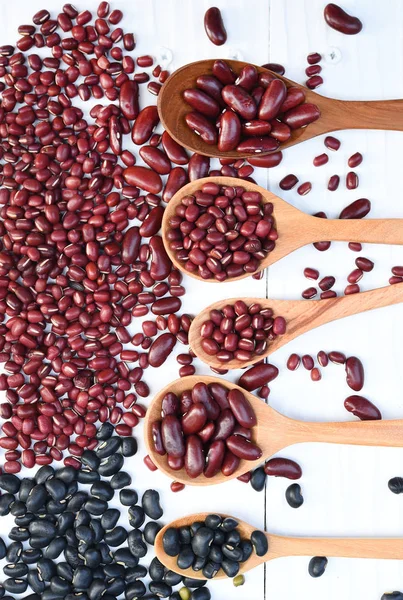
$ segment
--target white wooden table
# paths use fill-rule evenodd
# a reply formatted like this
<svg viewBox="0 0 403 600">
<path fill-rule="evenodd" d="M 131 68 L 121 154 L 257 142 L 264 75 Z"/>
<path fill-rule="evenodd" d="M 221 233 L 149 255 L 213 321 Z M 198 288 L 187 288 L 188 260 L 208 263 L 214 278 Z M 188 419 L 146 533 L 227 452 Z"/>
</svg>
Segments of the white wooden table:
<svg viewBox="0 0 403 600">
<path fill-rule="evenodd" d="M 350 99 L 403 98 L 403 6 L 400 0 L 386 0 L 381 5 L 374 0 L 343 0 L 343 8 L 360 17 L 365 27 L 358 36 L 346 37 L 326 27 L 323 17 L 324 0 L 216 0 L 222 11 L 228 33 L 227 45 L 217 49 L 204 34 L 203 15 L 211 3 L 206 0 L 114 0 L 113 7 L 125 10 L 124 29 L 135 33 L 137 41 L 136 56 L 148 53 L 157 55 L 161 45 L 173 51 L 173 61 L 168 67 L 171 71 L 185 63 L 204 58 L 233 57 L 261 64 L 270 61 L 284 63 L 287 77 L 299 82 L 305 81 L 306 55 L 314 50 L 326 55 L 332 46 L 339 49 L 343 58 L 336 64 L 322 62 L 325 83 L 318 91 L 324 95 Z M 226 511 L 275 533 L 299 535 L 403 536 L 403 497 L 394 496 L 386 487 L 390 477 L 403 474 L 403 449 L 380 449 L 306 444 L 290 448 L 281 455 L 297 460 L 303 468 L 302 486 L 305 503 L 298 511 L 289 507 L 284 497 L 289 480 L 269 479 L 265 493 L 257 493 L 249 486 L 234 480 L 220 487 L 188 488 L 176 495 L 171 493 L 167 477 L 147 470 L 142 463 L 145 448 L 141 442 L 139 454 L 125 466 L 133 474 L 133 486 L 141 492 L 152 486 L 160 492 L 165 509 L 164 522 L 191 511 Z M 315 354 L 321 349 L 334 349 L 359 356 L 365 365 L 366 383 L 362 393 L 377 404 L 385 418 L 403 418 L 403 306 L 396 306 L 334 323 L 307 334 L 277 352 L 272 359 L 282 372 L 272 386 L 269 404 L 287 415 L 308 420 L 346 420 L 353 418 L 342 406 L 350 391 L 345 382 L 343 367 L 332 365 L 323 370 L 323 381 L 314 384 L 305 370 L 289 373 L 284 366 L 290 352 Z M 359 197 L 367 197 L 372 201 L 372 217 L 403 217 L 403 133 L 346 131 L 337 136 L 343 141 L 340 151 L 331 154 L 329 163 L 319 169 L 312 166 L 313 157 L 325 151 L 322 137 L 286 151 L 282 165 L 271 171 L 255 170 L 256 181 L 310 214 L 322 210 L 335 218 L 343 207 Z M 399 562 L 330 559 L 325 576 L 315 580 L 308 575 L 308 558 L 279 559 L 246 575 L 246 585 L 235 589 L 230 581 L 210 583 L 213 599 L 266 600 L 378 600 L 385 590 L 403 589 L 403 568 Z M 211 285 L 187 279 L 184 310 L 195 315 L 204 305 L 221 298 L 244 295 L 296 299 L 310 283 L 302 274 L 304 266 L 318 267 L 322 276 L 331 274 L 337 277 L 335 289 L 342 292 L 357 255 L 340 242 L 323 254 L 308 246 L 271 267 L 262 281 L 245 280 L 231 284 Z M 0 4 L 0 43 L 15 43 L 18 24 L 27 22 L 36 11 L 46 6 L 55 16 L 64 3 L 60 0 L 19 0 Z M 403 248 L 365 246 L 362 254 L 377 262 L 373 272 L 364 276 L 363 290 L 387 284 L 392 265 L 403 264 Z M 360 177 L 360 189 L 348 192 L 343 183 L 335 194 L 327 191 L 327 181 L 331 174 L 347 174 L 347 158 L 358 150 L 364 154 L 364 162 L 357 170 Z M 146 374 L 153 393 L 177 376 L 178 366 L 173 356 L 156 374 L 150 368 Z M 296 191 L 280 192 L 277 182 L 290 171 L 314 185 L 311 194 L 301 198 Z M 94 0 L 79 1 L 76 7 L 95 9 L 98 3 Z M 199 373 L 209 373 L 206 367 L 196 362 Z M 227 378 L 235 380 L 240 374 L 231 373 Z M 145 91 L 149 104 L 154 99 Z"/>
</svg>

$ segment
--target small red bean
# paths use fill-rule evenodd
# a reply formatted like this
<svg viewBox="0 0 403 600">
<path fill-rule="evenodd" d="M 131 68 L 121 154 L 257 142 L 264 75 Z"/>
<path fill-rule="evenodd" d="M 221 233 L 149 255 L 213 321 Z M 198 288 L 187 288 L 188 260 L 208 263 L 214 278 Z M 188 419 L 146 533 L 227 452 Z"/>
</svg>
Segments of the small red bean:
<svg viewBox="0 0 403 600">
<path fill-rule="evenodd" d="M 311 66 L 320 62 L 322 58 L 320 54 L 316 52 L 315 52 L 308 54 L 307 61 Z"/>
<path fill-rule="evenodd" d="M 287 369 L 291 371 L 295 371 L 300 366 L 301 360 L 300 356 L 294 353 L 289 356 L 289 357 L 287 361 Z"/>
<path fill-rule="evenodd" d="M 290 174 L 286 176 L 280 181 L 279 186 L 282 190 L 289 190 L 293 188 L 298 183 L 298 179 L 294 174 Z"/>
<path fill-rule="evenodd" d="M 328 190 L 331 191 L 336 191 L 339 185 L 340 179 L 341 178 L 337 175 L 334 175 L 330 177 L 328 183 Z"/>
<path fill-rule="evenodd" d="M 304 271 L 304 276 L 309 279 L 317 280 L 319 277 L 319 271 L 315 269 L 311 268 L 305 268 Z"/>
<path fill-rule="evenodd" d="M 359 180 L 358 175 L 354 172 L 352 171 L 346 174 L 346 185 L 347 189 L 355 189 L 357 188 L 359 184 Z"/>
<path fill-rule="evenodd" d="M 303 355 L 302 358 L 302 363 L 305 369 L 311 371 L 314 367 L 314 362 L 313 358 L 309 355 Z"/>
<path fill-rule="evenodd" d="M 317 167 L 320 166 L 321 166 L 327 163 L 329 159 L 328 155 L 325 153 L 315 157 L 313 161 L 313 165 Z"/>
</svg>

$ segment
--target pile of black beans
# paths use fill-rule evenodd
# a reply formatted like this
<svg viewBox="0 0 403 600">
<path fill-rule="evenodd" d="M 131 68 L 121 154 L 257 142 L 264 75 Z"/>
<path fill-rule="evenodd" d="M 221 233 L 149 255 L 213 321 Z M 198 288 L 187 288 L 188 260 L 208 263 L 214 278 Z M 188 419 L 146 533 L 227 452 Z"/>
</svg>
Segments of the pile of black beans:
<svg viewBox="0 0 403 600">
<path fill-rule="evenodd" d="M 195 571 L 202 571 L 204 578 L 209 579 L 214 578 L 221 568 L 228 577 L 235 577 L 239 571 L 241 563 L 246 561 L 255 551 L 258 556 L 264 556 L 268 550 L 268 543 L 266 535 L 261 531 L 256 530 L 251 535 L 250 539 L 241 539 L 237 521 L 230 517 L 222 517 L 216 514 L 209 514 L 204 521 L 197 521 L 188 526 L 184 526 L 177 528 L 171 527 L 166 530 L 163 536 L 163 547 L 168 556 L 177 557 L 177 564 L 180 569 L 186 569 L 191 568 Z"/>
<path fill-rule="evenodd" d="M 116 600 L 120 597 L 131 600 L 143 597 L 149 592 L 146 599 L 170 598 L 178 600 L 179 596 L 171 587 L 183 582 L 183 577 L 165 569 L 155 558 L 148 569 L 139 562 L 148 552 L 148 544 L 152 545 L 162 526 L 157 522 L 163 515 L 158 492 L 151 489 L 145 491 L 139 503 L 138 493 L 131 487 L 131 476 L 122 469 L 125 457 L 131 457 L 138 451 L 135 438 L 114 436 L 114 427 L 105 422 L 97 433 L 99 442 L 95 450 L 85 450 L 81 455 L 81 469 L 65 466 L 57 470 L 48 465 L 40 467 L 34 476 L 21 478 L 13 474 L 0 474 L 0 516 L 12 514 L 15 526 L 8 532 L 9 544 L 0 538 L 0 559 L 6 558 L 7 563 L 3 570 L 6 577 L 0 587 L 0 599 L 14 600 L 14 594 L 25 594 L 29 587 L 33 592 L 24 597 L 29 600 Z M 113 499 L 121 508 L 126 507 L 130 529 L 119 524 L 126 518 L 118 508 L 108 506 Z M 209 600 L 210 592 L 204 587 L 204 595 L 192 593 L 191 600 Z M 200 588 L 205 582 L 185 578 L 187 587 Z M 147 588 L 143 581 L 149 573 L 151 580 Z"/>
</svg>

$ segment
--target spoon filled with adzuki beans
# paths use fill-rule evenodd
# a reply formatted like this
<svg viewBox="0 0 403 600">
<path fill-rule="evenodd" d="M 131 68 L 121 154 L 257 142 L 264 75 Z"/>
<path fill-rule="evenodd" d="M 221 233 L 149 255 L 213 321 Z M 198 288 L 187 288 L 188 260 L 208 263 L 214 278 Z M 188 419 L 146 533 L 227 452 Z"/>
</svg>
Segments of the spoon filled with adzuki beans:
<svg viewBox="0 0 403 600">
<path fill-rule="evenodd" d="M 261 531 L 244 521 L 229 515 L 205 513 L 198 513 L 181 517 L 169 523 L 159 531 L 155 540 L 155 550 L 157 558 L 168 569 L 189 578 L 200 579 L 221 579 L 227 577 L 235 577 L 239 572 L 244 573 L 263 563 L 276 558 L 292 556 L 328 556 L 348 558 L 368 558 L 403 559 L 403 546 L 401 538 L 355 538 L 287 537 Z"/>
<path fill-rule="evenodd" d="M 231 369 L 244 368 L 260 361 L 303 333 L 335 320 L 370 310 L 401 303 L 403 299 L 403 287 L 396 285 L 350 295 L 320 300 L 279 300 L 267 298 L 255 298 L 251 297 L 226 299 L 218 301 L 201 310 L 192 322 L 189 332 L 189 344 L 196 356 L 211 367 L 217 369 Z"/>
<path fill-rule="evenodd" d="M 162 125 L 178 143 L 199 154 L 221 158 L 236 158 L 256 156 L 275 152 L 325 133 L 345 129 L 362 129 L 403 130 L 403 100 L 359 101 L 346 101 L 324 97 L 268 69 L 240 61 L 216 59 L 200 61 L 188 64 L 174 72 L 165 83 L 158 97 L 158 109 Z"/>
<path fill-rule="evenodd" d="M 197 279 L 212 282 L 231 281 L 241 279 L 265 268 L 304 245 L 325 240 L 374 243 L 403 244 L 403 221 L 399 219 L 359 219 L 367 212 L 368 200 L 362 199 L 355 202 L 355 212 L 343 219 L 329 220 L 307 215 L 258 185 L 241 179 L 220 176 L 199 179 L 184 186 L 173 196 L 165 209 L 162 224 L 162 236 L 167 253 L 176 268 Z"/>
<path fill-rule="evenodd" d="M 403 443 L 403 420 L 381 420 L 338 423 L 321 423 L 297 421 L 282 415 L 256 397 L 239 386 L 216 377 L 202 376 L 189 376 L 173 381 L 155 396 L 147 412 L 144 424 L 145 441 L 149 455 L 156 466 L 169 477 L 185 484 L 198 485 L 213 485 L 238 477 L 252 469 L 286 446 L 304 442 L 319 442 L 402 447 Z M 270 468 L 270 460 L 265 467 Z"/>
</svg>

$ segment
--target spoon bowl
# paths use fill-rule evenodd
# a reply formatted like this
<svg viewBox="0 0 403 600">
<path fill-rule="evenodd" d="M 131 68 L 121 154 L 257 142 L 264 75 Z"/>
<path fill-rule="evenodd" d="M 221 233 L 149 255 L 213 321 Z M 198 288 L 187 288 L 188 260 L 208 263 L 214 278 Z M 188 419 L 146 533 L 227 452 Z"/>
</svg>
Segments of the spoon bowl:
<svg viewBox="0 0 403 600">
<path fill-rule="evenodd" d="M 341 297 L 319 300 L 280 300 L 265 298 L 248 297 L 224 299 L 211 304 L 199 312 L 192 322 L 189 332 L 189 344 L 198 358 L 211 367 L 218 369 L 230 369 L 245 368 L 262 360 L 297 337 L 308 331 L 335 320 L 370 310 L 403 302 L 403 286 L 391 285 L 382 288 Z M 202 347 L 201 327 L 205 321 L 209 320 L 210 312 L 215 309 L 220 310 L 225 306 L 229 304 L 233 305 L 238 300 L 242 300 L 248 305 L 256 303 L 261 305 L 262 309 L 271 308 L 274 312 L 274 316 L 281 316 L 285 318 L 287 326 L 286 332 L 268 343 L 266 351 L 261 355 L 253 355 L 249 361 L 242 361 L 235 358 L 227 362 L 220 361 L 214 356 L 207 354 Z"/>
<path fill-rule="evenodd" d="M 248 560 L 240 564 L 240 573 L 244 573 L 267 561 L 278 558 L 293 556 L 329 556 L 347 558 L 403 559 L 403 544 L 401 538 L 325 538 L 289 537 L 266 533 L 268 541 L 268 552 L 263 556 L 258 556 L 254 551 Z M 181 570 L 177 565 L 177 557 L 171 557 L 163 549 L 163 537 L 167 529 L 171 527 L 178 528 L 184 526 L 188 526 L 197 521 L 204 521 L 210 513 L 198 513 L 179 518 L 171 522 L 161 529 L 155 539 L 155 552 L 158 559 L 163 563 L 165 567 L 183 576 L 201 580 L 205 579 L 201 571 L 195 571 L 191 568 Z M 242 539 L 249 539 L 251 535 L 257 528 L 236 517 L 232 517 L 238 521 L 238 530 Z M 228 578 L 221 568 L 213 580 Z M 230 516 L 220 513 L 223 518 Z"/>
<path fill-rule="evenodd" d="M 304 91 L 307 103 L 313 103 L 319 107 L 321 114 L 320 118 L 306 127 L 292 131 L 291 138 L 286 142 L 279 145 L 278 151 L 325 133 L 345 129 L 366 129 L 403 130 L 403 100 L 361 101 L 346 101 L 324 97 L 305 87 L 273 72 L 269 71 L 277 78 L 281 79 L 287 87 L 298 87 Z M 196 87 L 196 79 L 201 75 L 212 74 L 214 59 L 208 59 L 188 64 L 176 70 L 165 82 L 158 96 L 158 110 L 162 124 L 174 140 L 183 146 L 196 153 L 212 157 L 223 158 L 238 158 L 256 156 L 261 156 L 265 153 L 251 154 L 234 151 L 220 152 L 216 146 L 207 144 L 188 127 L 184 116 L 193 110 L 183 99 L 183 92 L 187 89 Z M 239 74 L 243 67 L 251 63 L 240 61 L 224 59 L 236 74 Z M 255 65 L 258 73 L 268 72 L 268 69 Z"/>
<path fill-rule="evenodd" d="M 175 252 L 171 249 L 167 235 L 170 229 L 170 219 L 175 216 L 177 208 L 185 196 L 192 195 L 206 183 L 215 183 L 221 186 L 241 186 L 247 191 L 259 192 L 262 196 L 262 203 L 272 202 L 274 208 L 273 215 L 278 235 L 274 249 L 266 255 L 259 264 L 257 271 L 261 271 L 304 245 L 325 240 L 371 243 L 385 243 L 385 239 L 389 244 L 403 244 L 403 221 L 399 219 L 356 219 L 328 220 L 308 215 L 297 209 L 271 192 L 255 184 L 242 179 L 218 176 L 199 179 L 184 186 L 175 194 L 166 206 L 162 222 L 162 236 L 165 248 L 175 267 L 193 278 L 212 283 L 220 283 L 215 279 L 203 279 L 197 272 L 187 271 L 185 267 L 185 262 L 178 259 Z M 235 281 L 248 277 L 252 274 L 246 272 L 236 277 L 230 277 L 224 281 Z"/>
<path fill-rule="evenodd" d="M 164 388 L 155 396 L 148 409 L 144 422 L 144 438 L 148 453 L 155 465 L 165 474 L 171 478 L 187 485 L 212 485 L 228 481 L 243 474 L 256 467 L 282 449 L 292 444 L 306 442 L 322 442 L 403 447 L 403 420 L 360 421 L 356 422 L 328 423 L 304 422 L 288 418 L 276 411 L 254 395 L 246 391 L 237 385 L 220 378 L 208 376 L 189 376 L 175 380 Z M 185 469 L 174 470 L 168 465 L 167 455 L 161 456 L 154 449 L 152 433 L 152 423 L 161 420 L 161 408 L 162 400 L 166 393 L 171 392 L 179 396 L 183 391 L 192 389 L 195 384 L 203 381 L 207 385 L 213 383 L 218 383 L 229 390 L 234 389 L 240 390 L 252 406 L 257 418 L 257 424 L 252 430 L 252 440 L 262 449 L 262 457 L 254 461 L 241 460 L 239 466 L 231 476 L 222 475 L 221 471 L 211 478 L 207 478 L 203 475 L 196 478 L 189 477 Z"/>
</svg>

